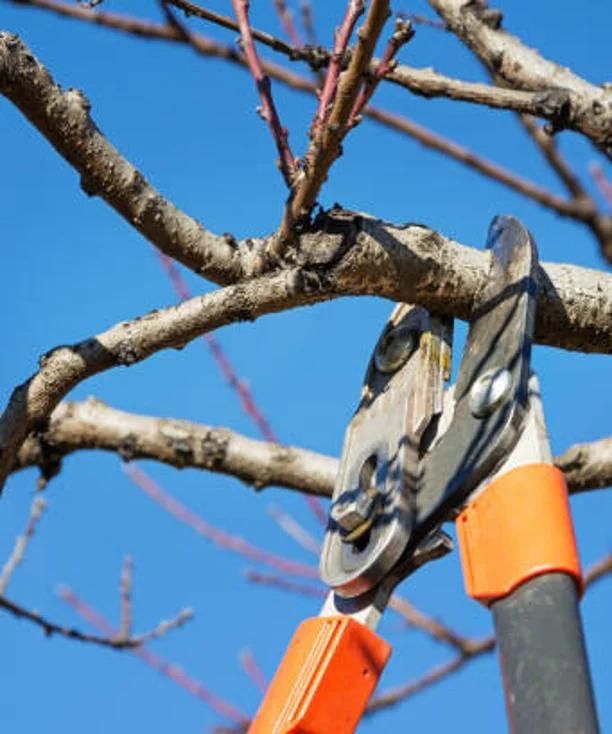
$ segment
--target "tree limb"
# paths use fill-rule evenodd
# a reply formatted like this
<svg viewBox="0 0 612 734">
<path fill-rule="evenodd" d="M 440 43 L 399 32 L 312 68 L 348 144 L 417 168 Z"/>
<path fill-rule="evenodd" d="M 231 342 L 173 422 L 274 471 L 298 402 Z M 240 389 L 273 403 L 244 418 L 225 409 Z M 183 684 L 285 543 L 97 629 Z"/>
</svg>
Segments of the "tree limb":
<svg viewBox="0 0 612 734">
<path fill-rule="evenodd" d="M 398 227 L 342 210 L 318 217 L 312 233 L 301 237 L 300 252 L 306 254 L 311 262 L 222 289 L 111 327 L 105 332 L 74 345 L 58 347 L 41 358 L 39 371 L 14 391 L 0 420 L 0 485 L 15 461 L 16 453 L 30 431 L 44 429 L 48 416 L 68 391 L 88 377 L 113 367 L 132 365 L 163 349 L 182 347 L 193 338 L 221 326 L 298 306 L 318 302 L 343 294 L 382 295 L 397 301 L 420 303 L 434 311 L 469 319 L 472 305 L 488 275 L 487 253 L 469 249 L 420 226 Z M 580 268 L 550 264 L 540 271 L 541 290 L 538 302 L 537 335 L 541 343 L 558 344 L 585 351 L 612 351 L 612 276 Z"/>
<path fill-rule="evenodd" d="M 19 451 L 13 471 L 38 465 L 43 472 L 51 465 L 56 472 L 64 456 L 79 450 L 96 449 L 117 452 L 124 460 L 151 459 L 179 468 L 197 468 L 232 475 L 259 490 L 268 486 L 278 486 L 328 498 L 333 491 L 338 465 L 338 459 L 304 449 L 251 439 L 225 428 L 216 428 L 183 420 L 136 415 L 111 408 L 93 397 L 83 402 L 66 402 L 59 404 L 50 417 L 47 429 L 42 433 L 30 434 Z M 576 493 L 612 485 L 612 437 L 591 443 L 574 445 L 555 458 L 555 463 L 565 474 L 569 492 Z"/>
<path fill-rule="evenodd" d="M 225 428 L 215 428 L 186 421 L 135 415 L 114 409 L 91 397 L 87 401 L 62 403 L 52 412 L 47 430 L 41 434 L 29 436 L 18 454 L 15 470 L 35 465 L 47 467 L 51 457 L 55 467 L 64 455 L 83 449 L 99 449 L 117 452 L 126 461 L 142 458 L 154 459 L 178 468 L 189 467 L 209 470 L 231 475 L 259 489 L 272 485 L 284 487 L 315 495 L 330 496 L 333 486 L 337 463 L 334 458 L 305 450 L 248 438 Z"/>
<path fill-rule="evenodd" d="M 567 68 L 547 60 L 535 50 L 524 45 L 521 40 L 500 28 L 501 13 L 488 9 L 483 1 L 467 2 L 463 0 L 429 0 L 430 4 L 438 13 L 448 26 L 485 64 L 489 69 L 517 90 L 526 90 L 539 93 L 539 104 L 548 109 L 548 116 L 552 121 L 551 132 L 568 127 L 578 130 L 588 137 L 608 156 L 612 156 L 612 91 L 590 84 Z"/>
</svg>

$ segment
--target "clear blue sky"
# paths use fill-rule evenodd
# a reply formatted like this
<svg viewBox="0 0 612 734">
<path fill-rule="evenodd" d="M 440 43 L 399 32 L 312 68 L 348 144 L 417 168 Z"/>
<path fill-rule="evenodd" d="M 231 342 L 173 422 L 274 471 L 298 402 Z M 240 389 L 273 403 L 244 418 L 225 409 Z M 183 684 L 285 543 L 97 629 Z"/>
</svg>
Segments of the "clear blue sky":
<svg viewBox="0 0 612 734">
<path fill-rule="evenodd" d="M 8 593 L 13 599 L 66 623 L 85 626 L 55 595 L 56 584 L 65 582 L 114 621 L 118 618 L 118 575 L 124 554 L 135 557 L 134 615 L 136 631 L 144 631 L 188 604 L 196 609 L 196 620 L 152 648 L 249 713 L 256 708 L 260 694 L 239 668 L 238 651 L 249 647 L 269 677 L 297 621 L 318 611 L 317 601 L 247 584 L 243 575 L 250 562 L 214 547 L 164 513 L 128 481 L 116 456 L 89 453 L 69 458 L 47 493 L 49 508 Z M 213 230 L 242 236 L 266 234 L 277 225 L 284 194 L 268 132 L 255 114 L 256 96 L 248 75 L 223 63 L 197 58 L 186 48 L 139 40 L 1 2 L 1 28 L 19 33 L 62 85 L 82 88 L 91 100 L 95 120 L 112 141 L 166 195 Z M 150 247 L 100 200 L 87 198 L 79 188 L 78 177 L 11 105 L 0 99 L 3 265 L 0 275 L 0 307 L 5 323 L 4 357 L 0 366 L 1 401 L 35 369 L 38 356 L 52 347 L 89 336 L 119 321 L 174 302 L 174 294 Z M 1 725 L 8 732 L 202 732 L 223 721 L 203 704 L 129 655 L 57 638 L 45 639 L 35 627 L 1 614 L 0 647 L 3 656 Z M 343 300 L 227 328 L 218 336 L 283 441 L 336 455 L 356 400 L 369 351 L 392 304 L 378 299 Z M 491 216 L 501 212 L 520 216 L 538 240 L 542 259 L 604 268 L 589 233 L 393 132 L 366 122 L 351 136 L 320 200 L 325 206 L 336 202 L 395 221 L 420 222 L 481 248 Z M 75 389 L 71 399 L 93 395 L 122 410 L 186 418 L 257 435 L 199 340 L 182 351 L 159 354 L 144 363 L 96 377 Z M 191 470 L 177 471 L 147 462 L 146 468 L 165 488 L 208 521 L 297 560 L 316 560 L 283 534 L 266 511 L 272 502 L 283 506 L 315 533 L 320 531 L 299 497 L 272 488 L 258 495 L 235 480 Z M 610 359 L 536 347 L 533 364 L 540 374 L 553 451 L 611 433 Z M 492 732 L 505 730 L 503 700 L 495 658 L 479 659 L 445 682 L 362 725 L 364 734 L 403 730 Z M 544 53 L 600 84 L 609 76 L 611 8 L 605 1 L 528 3 L 505 2 L 506 25 Z M 386 87 L 377 100 L 561 193 L 560 187 L 509 114 L 440 101 L 425 101 Z M 451 621 L 464 634 L 485 635 L 491 627 L 487 612 L 464 598 L 458 558 L 455 554 L 417 574 L 401 590 L 427 612 Z M 587 595 L 583 611 L 603 730 L 612 730 L 612 682 L 609 675 L 612 580 Z M 391 613 L 381 627 L 395 648 L 382 688 L 416 677 L 452 654 L 417 631 L 405 631 Z M 483 77 L 478 65 L 451 37 L 420 28 L 401 58 L 471 80 Z M 603 491 L 576 498 L 573 505 L 583 563 L 587 565 L 612 548 L 612 498 Z M 0 507 L 0 559 L 4 559 L 26 518 L 37 474 L 32 470 L 11 478 Z M 303 150 L 313 99 L 279 87 L 276 98 L 296 151 Z M 567 133 L 561 143 L 588 186 L 587 164 L 596 157 L 586 144 Z M 326 42 L 345 2 L 312 3 Z M 159 17 L 155 3 L 105 0 L 104 9 Z M 253 2 L 255 23 L 279 33 L 271 0 Z M 200 294 L 212 286 L 186 273 L 193 291 Z M 236 36 L 200 25 L 201 30 L 231 42 Z M 218 0 L 209 6 L 229 13 L 230 3 Z M 394 9 L 426 12 L 421 2 Z"/>
</svg>

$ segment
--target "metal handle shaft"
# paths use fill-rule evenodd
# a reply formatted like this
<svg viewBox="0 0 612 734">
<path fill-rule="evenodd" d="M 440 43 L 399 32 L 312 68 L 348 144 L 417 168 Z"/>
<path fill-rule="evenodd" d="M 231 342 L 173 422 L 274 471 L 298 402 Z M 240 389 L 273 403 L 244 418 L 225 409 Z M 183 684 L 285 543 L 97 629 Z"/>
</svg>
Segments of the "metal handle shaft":
<svg viewBox="0 0 612 734">
<path fill-rule="evenodd" d="M 598 734 L 599 729 L 578 604 L 576 585 L 570 575 L 555 573 L 537 577 L 523 584 L 510 595 L 493 603 L 492 610 L 494 618 L 511 733 L 518 734 Z"/>
</svg>

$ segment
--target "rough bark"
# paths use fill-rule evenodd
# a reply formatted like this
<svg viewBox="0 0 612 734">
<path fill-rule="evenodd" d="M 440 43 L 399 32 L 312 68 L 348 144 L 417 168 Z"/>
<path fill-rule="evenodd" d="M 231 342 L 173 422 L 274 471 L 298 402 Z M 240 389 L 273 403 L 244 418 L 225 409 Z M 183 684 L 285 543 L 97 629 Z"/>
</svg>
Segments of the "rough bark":
<svg viewBox="0 0 612 734">
<path fill-rule="evenodd" d="M 44 477 L 48 479 L 58 470 L 63 457 L 78 450 L 97 449 L 116 452 L 126 461 L 143 458 L 156 460 L 178 468 L 197 468 L 231 475 L 258 489 L 273 485 L 321 496 L 330 496 L 338 462 L 333 458 L 306 450 L 251 439 L 225 428 L 215 428 L 187 421 L 136 415 L 113 409 L 92 398 L 82 403 L 70 402 L 62 403 L 54 410 L 44 433 L 31 434 L 24 443 L 18 455 L 14 470 L 32 466 L 39 466 Z"/>
<path fill-rule="evenodd" d="M 444 20 L 449 28 L 485 63 L 488 68 L 515 89 L 540 92 L 539 104 L 548 110 L 548 116 L 552 121 L 553 130 L 569 127 L 580 131 L 589 138 L 608 155 L 612 155 L 612 90 L 591 84 L 574 73 L 569 69 L 544 58 L 534 49 L 528 47 L 518 38 L 500 28 L 501 13 L 489 9 L 483 1 L 449 0 L 428 0 L 432 6 Z"/>
<path fill-rule="evenodd" d="M 53 412 L 44 432 L 30 434 L 19 451 L 13 471 L 37 465 L 45 478 L 50 478 L 59 470 L 63 457 L 80 450 L 93 449 L 115 452 L 126 460 L 143 458 L 155 460 L 179 468 L 197 468 L 231 475 L 259 489 L 269 486 L 278 486 L 328 498 L 332 494 L 338 466 L 337 458 L 300 448 L 251 439 L 226 428 L 216 428 L 188 421 L 131 414 L 110 407 L 91 397 L 86 402 L 62 402 Z M 574 445 L 555 458 L 555 463 L 565 474 L 569 491 L 575 493 L 612 485 L 612 436 L 592 443 Z"/>
</svg>

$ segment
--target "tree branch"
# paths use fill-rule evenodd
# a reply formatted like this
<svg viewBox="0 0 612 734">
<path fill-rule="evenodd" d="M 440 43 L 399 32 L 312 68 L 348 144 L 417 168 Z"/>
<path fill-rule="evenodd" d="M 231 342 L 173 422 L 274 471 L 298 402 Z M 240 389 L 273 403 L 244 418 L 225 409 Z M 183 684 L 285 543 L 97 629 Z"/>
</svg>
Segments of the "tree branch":
<svg viewBox="0 0 612 734">
<path fill-rule="evenodd" d="M 47 430 L 42 434 L 30 435 L 20 450 L 14 470 L 36 465 L 45 467 L 52 456 L 54 463 L 68 454 L 85 449 L 98 449 L 116 452 L 126 461 L 143 458 L 156 460 L 178 468 L 186 467 L 203 469 L 231 475 L 259 489 L 269 486 L 280 486 L 315 495 L 329 496 L 333 487 L 337 463 L 335 459 L 313 452 L 249 438 L 224 428 L 214 428 L 185 421 L 135 415 L 114 409 L 91 397 L 83 403 L 71 402 L 59 404 L 50 417 Z"/>
<path fill-rule="evenodd" d="M 564 473 L 571 492 L 576 493 L 588 490 L 612 486 L 612 436 L 590 443 L 583 443 L 572 446 L 559 456 L 555 457 L 555 463 Z"/>
<path fill-rule="evenodd" d="M 383 295 L 396 301 L 420 304 L 441 313 L 469 319 L 474 299 L 488 276 L 488 254 L 462 246 L 420 226 L 396 227 L 374 219 L 341 210 L 319 216 L 311 232 L 301 238 L 299 252 L 310 259 L 310 263 L 222 289 L 131 321 L 123 322 L 96 336 L 74 345 L 58 347 L 41 358 L 39 371 L 14 391 L 0 420 L 0 485 L 10 470 L 20 446 L 32 430 L 44 430 L 48 416 L 68 391 L 86 378 L 110 368 L 134 364 L 165 348 L 179 348 L 203 333 L 237 321 L 253 320 L 264 314 L 322 301 L 342 294 Z M 612 275 L 560 265 L 548 265 L 541 269 L 536 330 L 538 341 L 586 351 L 612 351 Z"/>
<path fill-rule="evenodd" d="M 86 401 L 61 403 L 52 413 L 45 433 L 30 434 L 18 453 L 13 472 L 33 466 L 44 468 L 50 464 L 57 470 L 63 457 L 80 450 L 95 449 L 116 452 L 126 461 L 134 459 L 151 459 L 179 468 L 196 468 L 231 475 L 259 490 L 269 486 L 278 486 L 324 497 L 330 497 L 333 491 L 338 462 L 335 458 L 301 448 L 250 439 L 226 428 L 215 428 L 182 420 L 135 415 L 114 409 L 93 398 Z M 555 464 L 564 472 L 571 494 L 612 485 L 612 437 L 588 444 L 576 444 L 555 458 Z"/>
<path fill-rule="evenodd" d="M 483 2 L 467 2 L 463 0 L 429 0 L 430 4 L 438 13 L 448 26 L 483 62 L 492 71 L 516 90 L 526 90 L 539 93 L 539 104 L 549 111 L 545 116 L 552 120 L 551 132 L 568 127 L 579 131 L 589 138 L 608 155 L 612 157 L 612 91 L 590 84 L 567 68 L 547 60 L 536 51 L 523 44 L 521 40 L 500 28 L 501 13 L 488 9 Z"/>
</svg>

